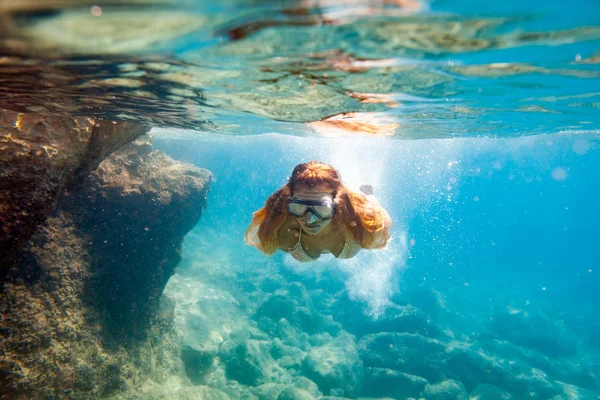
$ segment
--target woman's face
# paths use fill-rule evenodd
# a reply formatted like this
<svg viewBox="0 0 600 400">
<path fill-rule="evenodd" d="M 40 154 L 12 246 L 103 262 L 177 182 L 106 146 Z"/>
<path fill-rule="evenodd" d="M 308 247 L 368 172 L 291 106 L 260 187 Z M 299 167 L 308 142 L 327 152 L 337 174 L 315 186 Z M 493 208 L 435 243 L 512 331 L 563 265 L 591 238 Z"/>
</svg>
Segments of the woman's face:
<svg viewBox="0 0 600 400">
<path fill-rule="evenodd" d="M 310 188 L 303 186 L 297 186 L 291 199 L 298 200 L 311 200 L 326 201 L 332 203 L 334 201 L 331 189 L 322 187 Z M 323 220 L 316 215 L 309 209 L 303 217 L 296 218 L 302 228 L 307 234 L 316 235 L 324 231 L 327 226 L 331 223 L 332 219 Z"/>
</svg>

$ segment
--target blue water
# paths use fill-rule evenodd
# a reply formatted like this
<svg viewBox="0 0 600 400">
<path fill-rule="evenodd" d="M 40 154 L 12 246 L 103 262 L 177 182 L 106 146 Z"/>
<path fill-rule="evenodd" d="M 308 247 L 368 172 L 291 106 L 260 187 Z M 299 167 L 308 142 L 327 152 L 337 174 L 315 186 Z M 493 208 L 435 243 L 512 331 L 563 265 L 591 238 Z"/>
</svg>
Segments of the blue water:
<svg viewBox="0 0 600 400">
<path fill-rule="evenodd" d="M 484 350 L 484 354 L 520 364 L 518 354 L 529 361 L 523 367 L 528 372 L 533 367 L 544 369 L 530 359 L 538 357 L 555 366 L 545 370 L 549 381 L 584 382 L 577 398 L 594 399 L 598 389 L 590 372 L 598 369 L 598 322 L 600 257 L 596 245 L 600 224 L 597 207 L 600 149 L 596 135 L 544 135 L 507 139 L 459 139 L 406 141 L 363 139 L 344 140 L 265 135 L 239 138 L 185 135 L 176 140 L 165 130 L 158 130 L 153 143 L 173 157 L 211 170 L 214 174 L 207 210 L 195 231 L 186 238 L 183 261 L 177 278 L 196 280 L 239 302 L 236 318 L 246 318 L 264 329 L 255 311 L 274 289 L 284 290 L 289 285 L 300 285 L 314 302 L 313 312 L 331 315 L 359 341 L 368 333 L 393 331 L 416 333 L 452 342 L 417 325 L 395 325 L 389 320 L 390 311 L 399 305 L 416 305 L 438 329 L 444 330 L 460 343 L 478 349 L 489 345 L 490 335 L 500 343 L 518 345 L 521 350 Z M 385 250 L 363 251 L 350 261 L 324 256 L 317 263 L 300 264 L 284 253 L 268 257 L 243 243 L 243 234 L 251 219 L 251 212 L 261 207 L 268 195 L 284 184 L 295 164 L 314 158 L 335 165 L 348 185 L 374 184 L 374 192 L 393 220 L 392 240 Z M 530 385 L 531 395 L 500 381 L 492 374 L 478 378 L 474 382 L 494 384 L 517 398 L 549 398 L 548 394 Z M 519 310 L 518 316 L 529 315 L 524 321 L 503 322 L 514 334 L 503 332 L 493 322 L 502 318 L 504 309 Z M 189 345 L 210 347 L 211 340 L 187 326 L 183 329 Z M 349 296 L 351 319 L 335 313 L 336 308 L 318 307 L 317 301 L 343 303 Z M 576 362 L 582 368 L 569 379 L 552 369 Z M 443 297 L 443 317 L 431 310 L 431 292 Z M 568 355 L 552 353 L 562 342 L 579 350 Z M 178 280 L 167 290 L 167 294 L 186 286 Z M 474 396 L 476 384 L 466 379 L 467 392 Z M 272 377 L 269 382 L 289 384 L 284 377 Z M 181 313 L 191 319 L 195 314 L 182 307 Z M 441 366 L 434 366 L 444 375 L 453 376 Z M 446 388 L 447 399 L 459 395 Z M 365 389 L 361 396 L 376 395 Z M 207 259 L 215 261 L 204 267 Z"/>
</svg>

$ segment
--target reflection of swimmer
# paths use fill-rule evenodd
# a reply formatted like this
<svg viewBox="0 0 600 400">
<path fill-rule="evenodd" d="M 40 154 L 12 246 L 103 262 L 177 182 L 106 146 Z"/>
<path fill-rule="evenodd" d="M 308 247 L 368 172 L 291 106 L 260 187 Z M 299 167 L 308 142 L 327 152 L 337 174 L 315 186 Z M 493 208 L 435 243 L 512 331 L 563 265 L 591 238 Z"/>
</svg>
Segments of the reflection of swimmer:
<svg viewBox="0 0 600 400">
<path fill-rule="evenodd" d="M 324 118 L 321 120 L 307 123 L 308 126 L 317 132 L 326 135 L 342 135 L 351 134 L 388 136 L 393 135 L 399 126 L 393 118 L 393 116 L 382 113 L 364 112 L 348 112 Z"/>
<path fill-rule="evenodd" d="M 246 232 L 245 239 L 246 243 L 256 247 L 267 254 L 272 254 L 279 249 L 289 253 L 298 260 L 303 262 L 316 260 L 322 253 L 331 253 L 339 258 L 352 258 L 362 249 L 382 248 L 386 245 L 390 235 L 391 221 L 389 216 L 373 196 L 356 192 L 348 188 L 341 182 L 339 173 L 328 164 L 312 161 L 296 166 L 287 184 L 278 190 L 267 199 L 265 206 L 254 213 L 251 224 Z M 369 189 L 366 184 L 365 191 Z"/>
</svg>

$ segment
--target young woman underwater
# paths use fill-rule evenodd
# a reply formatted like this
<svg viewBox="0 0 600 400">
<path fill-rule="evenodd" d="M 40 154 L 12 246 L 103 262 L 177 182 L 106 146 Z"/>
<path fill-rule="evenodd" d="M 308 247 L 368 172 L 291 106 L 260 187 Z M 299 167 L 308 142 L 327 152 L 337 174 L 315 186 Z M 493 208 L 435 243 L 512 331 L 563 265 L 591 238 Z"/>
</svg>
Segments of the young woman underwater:
<svg viewBox="0 0 600 400">
<path fill-rule="evenodd" d="M 388 214 L 379 204 L 374 196 L 356 192 L 346 187 L 342 182 L 339 172 L 331 166 L 321 162 L 311 161 L 295 167 L 287 183 L 268 198 L 264 206 L 253 214 L 252 221 L 245 234 L 246 243 L 257 248 L 266 254 L 272 254 L 279 250 L 287 252 L 300 261 L 305 262 L 317 260 L 321 254 L 331 253 L 338 258 L 352 258 L 362 249 L 372 249 L 385 247 L 390 236 L 391 220 Z"/>
</svg>

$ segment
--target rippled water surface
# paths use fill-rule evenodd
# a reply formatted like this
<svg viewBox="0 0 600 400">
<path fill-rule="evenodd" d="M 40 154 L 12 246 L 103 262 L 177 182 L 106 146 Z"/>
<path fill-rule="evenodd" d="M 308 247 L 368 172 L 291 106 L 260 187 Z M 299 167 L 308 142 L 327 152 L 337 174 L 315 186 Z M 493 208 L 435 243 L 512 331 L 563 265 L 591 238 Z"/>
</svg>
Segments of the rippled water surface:
<svg viewBox="0 0 600 400">
<path fill-rule="evenodd" d="M 269 2 L 231 0 L 223 2 L 177 2 L 83 7 L 41 8 L 29 3 L 9 2 L 3 5 L 0 68 L 0 107 L 17 111 L 97 116 L 115 120 L 136 120 L 155 126 L 188 128 L 230 134 L 255 134 L 269 132 L 327 135 L 391 135 L 402 138 L 429 138 L 459 136 L 509 136 L 568 131 L 593 131 L 599 128 L 600 3 L 592 1 L 508 2 L 490 4 L 472 1 L 347 1 L 317 0 Z"/>
</svg>

